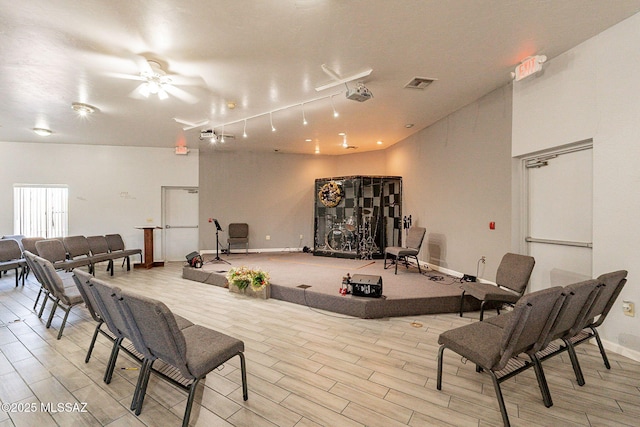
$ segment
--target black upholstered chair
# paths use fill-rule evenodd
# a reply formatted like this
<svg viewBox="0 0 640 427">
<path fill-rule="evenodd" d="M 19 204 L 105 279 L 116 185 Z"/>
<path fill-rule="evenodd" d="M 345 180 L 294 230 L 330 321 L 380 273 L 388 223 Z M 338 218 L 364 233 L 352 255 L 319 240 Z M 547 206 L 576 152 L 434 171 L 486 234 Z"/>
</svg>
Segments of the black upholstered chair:
<svg viewBox="0 0 640 427">
<path fill-rule="evenodd" d="M 123 266 L 126 261 L 127 269 L 128 272 L 130 269 L 130 257 L 136 255 L 140 255 L 140 262 L 142 262 L 142 249 L 129 249 L 125 248 L 125 244 L 120 234 L 108 234 L 104 236 L 107 241 L 111 254 L 117 258 L 123 257 Z"/>
<path fill-rule="evenodd" d="M 384 257 L 384 268 L 387 269 L 387 257 L 390 256 L 394 258 L 395 270 L 395 274 L 397 274 L 397 270 L 398 264 L 401 260 L 405 260 L 405 265 L 408 269 L 408 258 L 412 256 L 415 260 L 419 271 L 421 273 L 420 263 L 417 257 L 420 251 L 423 240 L 426 233 L 426 228 L 413 226 L 408 230 L 406 242 L 406 247 L 389 247 L 385 248 Z"/>
<path fill-rule="evenodd" d="M 502 303 L 514 304 L 521 298 L 525 291 L 535 264 L 534 258 L 530 256 L 522 255 L 511 253 L 506 253 L 503 257 L 496 273 L 496 285 L 477 282 L 466 282 L 462 284 L 462 293 L 460 301 L 460 317 L 463 317 L 464 300 L 467 295 L 481 301 L 480 312 L 480 321 L 483 320 L 485 305 L 488 302 L 497 303 L 497 312 L 500 313 L 500 307 Z"/>
<path fill-rule="evenodd" d="M 503 327 L 487 322 L 477 322 L 447 331 L 440 335 L 438 341 L 440 345 L 437 364 L 437 389 L 442 390 L 443 354 L 445 349 L 449 349 L 475 364 L 478 372 L 485 371 L 491 376 L 503 421 L 505 426 L 510 425 L 500 385 L 504 381 L 531 367 L 534 368 L 545 406 L 552 406 L 549 390 L 539 360 L 532 356 L 529 361 L 514 357 L 534 349 L 537 343 L 544 342 L 559 312 L 564 298 L 561 287 L 554 287 L 525 295 L 515 305 Z"/>
<path fill-rule="evenodd" d="M 241 245 L 241 244 L 245 246 L 245 252 L 248 253 L 248 249 L 249 241 L 248 237 L 249 233 L 249 228 L 248 224 L 244 223 L 230 223 L 228 227 L 228 237 L 227 241 L 228 245 L 227 252 L 230 255 L 231 247 L 235 245 Z"/>
<path fill-rule="evenodd" d="M 197 385 L 207 374 L 234 356 L 239 356 L 240 360 L 244 401 L 248 398 L 244 349 L 244 343 L 237 339 L 199 325 L 193 325 L 180 330 L 173 314 L 162 302 L 121 290 L 115 296 L 130 328 L 138 333 L 144 347 L 137 350 L 150 353 L 142 369 L 142 381 L 138 383 L 132 405 L 138 415 L 141 411 L 152 366 L 157 358 L 180 371 L 182 376 L 191 381 L 185 388 L 189 391 L 182 427 L 188 426 Z M 137 349 L 139 344 L 134 340 Z"/>
<path fill-rule="evenodd" d="M 20 278 L 22 278 L 22 284 L 24 287 L 24 280 L 26 272 L 26 262 L 23 257 L 19 243 L 15 240 L 10 238 L 4 239 L 0 239 L 0 273 L 13 270 L 15 271 L 15 286 L 18 287 Z"/>
</svg>

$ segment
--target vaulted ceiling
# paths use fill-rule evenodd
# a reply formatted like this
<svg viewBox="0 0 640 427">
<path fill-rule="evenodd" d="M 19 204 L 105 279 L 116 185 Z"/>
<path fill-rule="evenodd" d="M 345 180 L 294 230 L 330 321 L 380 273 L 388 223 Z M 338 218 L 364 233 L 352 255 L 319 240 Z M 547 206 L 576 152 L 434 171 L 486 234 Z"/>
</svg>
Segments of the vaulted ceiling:
<svg viewBox="0 0 640 427">
<path fill-rule="evenodd" d="M 210 150 L 262 150 L 300 153 L 341 154 L 374 150 L 388 147 L 489 92 L 510 82 L 510 72 L 526 57 L 538 54 L 553 58 L 640 10 L 640 0 L 593 1 L 577 0 L 215 0 L 56 0 L 0 0 L 0 141 L 169 147 L 179 145 Z M 154 60 L 171 81 L 165 88 L 167 99 L 141 94 L 142 72 L 150 70 L 147 60 Z M 374 96 L 362 102 L 347 99 L 346 92 L 355 90 L 360 82 Z M 426 89 L 404 88 L 415 77 L 435 79 Z M 98 110 L 84 118 L 71 108 L 73 103 L 89 104 Z M 201 129 L 226 135 L 224 143 L 201 139 Z M 45 137 L 34 134 L 33 128 L 48 128 L 54 133 Z M 344 79 L 372 70 L 369 75 L 340 83 Z M 330 82 L 334 87 L 315 90 Z"/>
</svg>

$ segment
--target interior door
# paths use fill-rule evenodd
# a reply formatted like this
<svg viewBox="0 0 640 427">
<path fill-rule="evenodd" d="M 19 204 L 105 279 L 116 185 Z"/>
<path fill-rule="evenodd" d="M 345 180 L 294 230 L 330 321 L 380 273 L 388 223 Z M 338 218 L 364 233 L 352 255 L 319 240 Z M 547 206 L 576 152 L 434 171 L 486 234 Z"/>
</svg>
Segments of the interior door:
<svg viewBox="0 0 640 427">
<path fill-rule="evenodd" d="M 192 187 L 163 187 L 163 247 L 164 259 L 167 261 L 185 261 L 187 254 L 198 250 L 198 188 Z"/>
<path fill-rule="evenodd" d="M 534 291 L 558 285 L 565 285 L 592 277 L 592 230 L 593 184 L 592 143 L 590 141 L 577 147 L 524 160 L 527 201 L 528 231 L 525 238 L 528 252 L 537 261 L 532 274 L 529 291 Z"/>
</svg>

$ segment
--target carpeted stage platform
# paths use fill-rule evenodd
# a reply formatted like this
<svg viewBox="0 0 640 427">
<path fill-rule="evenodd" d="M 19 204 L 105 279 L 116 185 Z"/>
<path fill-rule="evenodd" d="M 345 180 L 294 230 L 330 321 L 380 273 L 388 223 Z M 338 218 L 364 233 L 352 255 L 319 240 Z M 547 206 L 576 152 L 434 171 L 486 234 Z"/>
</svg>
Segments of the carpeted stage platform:
<svg viewBox="0 0 640 427">
<path fill-rule="evenodd" d="M 431 270 L 424 271 L 420 274 L 415 266 L 406 267 L 401 263 L 395 276 L 393 268 L 383 269 L 383 260 L 359 260 L 317 256 L 304 253 L 263 253 L 259 254 L 234 254 L 221 256 L 227 263 L 212 261 L 213 255 L 204 255 L 205 265 L 199 269 L 184 267 L 183 278 L 222 287 L 227 287 L 225 274 L 232 267 L 245 266 L 259 268 L 269 272 L 271 279 L 271 298 L 277 299 L 342 314 L 363 318 L 375 318 L 458 312 L 461 292 L 459 279 Z M 339 292 L 343 276 L 348 273 L 381 276 L 383 281 L 383 297 L 375 298 L 347 295 L 343 296 Z M 467 300 L 465 310 L 479 310 L 479 305 L 472 306 Z M 308 285 L 308 289 L 300 289 L 298 285 Z"/>
</svg>

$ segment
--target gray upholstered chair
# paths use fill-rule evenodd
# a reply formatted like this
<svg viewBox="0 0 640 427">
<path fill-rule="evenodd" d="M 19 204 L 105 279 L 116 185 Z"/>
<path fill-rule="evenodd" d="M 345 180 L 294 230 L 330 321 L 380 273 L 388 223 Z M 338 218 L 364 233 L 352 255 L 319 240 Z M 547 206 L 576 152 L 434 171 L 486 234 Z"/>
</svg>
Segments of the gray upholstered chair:
<svg viewBox="0 0 640 427">
<path fill-rule="evenodd" d="M 28 251 L 35 255 L 39 255 L 37 251 L 36 244 L 36 242 L 46 239 L 43 237 L 26 237 L 22 239 L 23 252 L 24 251 Z"/>
<path fill-rule="evenodd" d="M 96 264 L 100 262 L 111 262 L 111 259 L 108 253 L 93 254 L 87 238 L 81 235 L 69 236 L 62 239 L 65 249 L 70 260 L 80 260 L 85 259 L 90 261 L 89 267 L 92 274 L 95 274 L 94 269 Z"/>
<path fill-rule="evenodd" d="M 210 372 L 233 357 L 238 355 L 240 360 L 244 401 L 248 399 L 244 350 L 244 343 L 240 340 L 199 325 L 194 325 L 180 330 L 173 314 L 165 304 L 159 301 L 122 290 L 116 293 L 116 298 L 132 330 L 138 332 L 144 347 L 138 351 L 148 351 L 151 356 L 143 366 L 141 374 L 144 376 L 134 395 L 136 415 L 141 411 L 152 366 L 157 358 L 178 369 L 182 376 L 191 380 L 189 385 L 185 387 L 189 394 L 183 419 L 183 427 L 187 427 L 198 383 Z"/>
<path fill-rule="evenodd" d="M 24 283 L 26 262 L 23 257 L 19 243 L 15 240 L 10 238 L 4 239 L 0 239 L 0 273 L 12 270 L 15 270 L 15 286 L 18 287 L 19 279 L 22 278 L 22 284 L 24 287 Z"/>
<path fill-rule="evenodd" d="M 245 247 L 245 252 L 248 253 L 248 249 L 249 241 L 248 237 L 249 233 L 249 228 L 248 224 L 244 223 L 230 223 L 228 227 L 228 237 L 227 242 L 228 244 L 227 253 L 230 254 L 231 248 L 234 245 L 239 245 L 243 244 Z"/>
<path fill-rule="evenodd" d="M 92 271 L 92 262 L 90 258 L 68 259 L 66 249 L 61 239 L 55 239 L 36 240 L 35 245 L 39 256 L 46 259 L 52 263 L 55 269 L 61 269 L 66 271 L 70 271 L 74 268 L 85 266 L 87 266 L 90 272 Z"/>
<path fill-rule="evenodd" d="M 601 282 L 597 278 L 565 286 L 563 290 L 564 299 L 559 312 L 546 338 L 536 343 L 527 353 L 532 358 L 536 358 L 541 362 L 568 350 L 578 385 L 584 385 L 584 380 L 575 351 L 571 345 L 562 345 L 563 341 L 571 337 L 572 331 L 576 326 L 582 324 L 600 290 Z M 512 312 L 489 318 L 485 322 L 504 328 L 512 315 Z M 550 393 L 548 403 L 552 403 Z"/>
<path fill-rule="evenodd" d="M 588 342 L 591 338 L 595 338 L 601 354 L 604 364 L 607 369 L 611 368 L 609 361 L 597 330 L 598 327 L 602 325 L 627 281 L 627 270 L 620 270 L 601 275 L 597 278 L 601 282 L 599 292 L 596 298 L 585 317 L 583 322 L 577 325 L 570 333 L 570 337 L 564 340 L 566 344 L 574 347 L 585 342 Z M 576 372 L 576 376 L 583 375 L 580 373 Z"/>
<path fill-rule="evenodd" d="M 488 302 L 497 303 L 496 308 L 499 315 L 501 303 L 515 304 L 522 296 L 528 284 L 535 262 L 534 257 L 511 253 L 507 253 L 503 257 L 496 273 L 496 285 L 477 282 L 466 282 L 461 285 L 462 293 L 460 301 L 460 318 L 463 314 L 465 296 L 468 295 L 476 299 L 481 301 L 480 310 L 480 321 L 483 320 L 485 305 Z"/>
<path fill-rule="evenodd" d="M 96 338 L 99 333 L 106 337 L 113 343 L 112 348 L 103 379 L 107 383 L 111 382 L 117 358 L 120 350 L 124 351 L 135 360 L 144 363 L 145 355 L 136 350 L 132 340 L 136 339 L 136 334 L 132 332 L 114 298 L 119 289 L 93 277 L 89 274 L 78 269 L 74 269 L 74 277 L 77 286 L 81 293 L 87 296 L 88 309 L 90 304 L 95 313 L 94 321 L 98 322 L 85 360 L 88 364 Z M 174 368 L 172 373 L 165 364 L 159 362 L 158 374 L 173 381 L 177 381 Z M 193 325 L 190 321 L 175 314 L 175 319 L 180 330 Z M 102 329 L 103 324 L 107 324 L 107 330 Z"/>
<path fill-rule="evenodd" d="M 477 322 L 447 331 L 440 335 L 438 341 L 440 345 L 437 364 L 437 389 L 442 390 L 443 354 L 445 349 L 449 349 L 476 365 L 476 372 L 485 371 L 491 376 L 504 425 L 510 425 L 500 385 L 504 381 L 531 367 L 534 368 L 545 406 L 552 404 L 546 381 L 539 360 L 534 357 L 528 361 L 515 357 L 532 349 L 537 343 L 544 342 L 560 309 L 564 297 L 562 293 L 563 288 L 558 286 L 525 295 L 517 302 L 504 327 L 497 326 L 488 322 Z"/>
<path fill-rule="evenodd" d="M 140 261 L 142 264 L 142 249 L 129 249 L 125 248 L 125 244 L 120 234 L 108 234 L 104 236 L 107 241 L 112 256 L 117 255 L 117 258 L 123 257 L 123 266 L 126 261 L 127 269 L 128 272 L 130 269 L 130 257 L 136 255 L 140 255 Z"/>
<path fill-rule="evenodd" d="M 384 257 L 384 268 L 387 269 L 387 256 L 389 255 L 394 258 L 395 270 L 395 274 L 397 274 L 397 269 L 400 260 L 405 260 L 405 265 L 408 269 L 408 257 L 412 257 L 415 259 L 419 272 L 421 273 L 420 263 L 417 257 L 420 251 L 423 240 L 426 233 L 426 228 L 413 226 L 408 230 L 406 242 L 406 247 L 389 247 L 385 248 Z"/>
<path fill-rule="evenodd" d="M 84 302 L 82 297 L 75 285 L 71 287 L 65 285 L 63 278 L 59 276 L 52 263 L 44 258 L 35 255 L 34 259 L 35 263 L 38 267 L 43 280 L 49 292 L 48 296 L 54 303 L 49 316 L 46 326 L 48 328 L 51 326 L 56 310 L 59 306 L 65 313 L 57 337 L 58 341 L 61 338 L 70 312 L 73 307 Z M 46 301 L 43 304 L 43 308 Z"/>
</svg>

